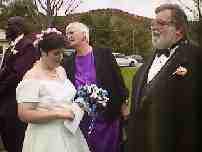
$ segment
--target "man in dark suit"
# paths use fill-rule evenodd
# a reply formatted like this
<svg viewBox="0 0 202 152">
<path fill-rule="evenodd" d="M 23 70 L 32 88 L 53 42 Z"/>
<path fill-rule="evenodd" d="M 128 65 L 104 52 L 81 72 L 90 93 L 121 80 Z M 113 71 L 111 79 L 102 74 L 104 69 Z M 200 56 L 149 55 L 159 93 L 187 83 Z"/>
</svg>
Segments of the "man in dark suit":
<svg viewBox="0 0 202 152">
<path fill-rule="evenodd" d="M 19 120 L 17 116 L 16 88 L 16 87 L 21 80 L 25 72 L 32 67 L 33 63 L 37 60 L 38 54 L 33 45 L 31 40 L 26 37 L 27 31 L 24 18 L 17 16 L 15 17 L 8 18 L 8 22 L 6 30 L 6 37 L 10 45 L 8 49 L 4 52 L 3 57 L 2 64 L 0 68 L 0 95 L 1 99 L 0 104 L 0 134 L 2 138 L 4 146 L 8 152 L 21 152 L 22 144 L 23 142 L 26 125 Z"/>
<path fill-rule="evenodd" d="M 95 123 L 95 129 L 92 134 L 88 135 L 89 117 L 85 117 L 83 122 L 81 124 L 81 128 L 87 140 L 89 146 L 92 152 L 120 152 L 121 122 L 120 120 L 121 116 L 121 109 L 125 106 L 124 102 L 128 95 L 128 91 L 125 86 L 123 80 L 120 70 L 113 55 L 112 54 L 110 49 L 99 49 L 91 47 L 89 43 L 89 30 L 87 26 L 82 23 L 75 22 L 69 24 L 66 28 L 66 33 L 68 38 L 69 46 L 75 49 L 75 53 L 64 61 L 64 67 L 67 73 L 67 77 L 72 81 L 77 88 L 83 85 L 88 84 L 96 84 L 100 88 L 106 89 L 109 94 L 110 101 L 104 114 L 98 117 Z"/>
<path fill-rule="evenodd" d="M 199 143 L 198 136 L 198 123 L 199 125 L 198 116 L 198 107 L 200 100 L 197 100 L 198 94 L 198 90 L 201 84 L 198 81 L 200 61 L 200 49 L 192 44 L 187 38 L 187 18 L 183 10 L 177 4 L 164 4 L 155 9 L 156 17 L 151 23 L 152 37 L 152 41 L 153 45 L 156 50 L 155 54 L 138 70 L 133 80 L 133 84 L 131 112 L 129 120 L 128 139 L 127 152 L 194 152 L 198 150 L 197 147 Z"/>
</svg>

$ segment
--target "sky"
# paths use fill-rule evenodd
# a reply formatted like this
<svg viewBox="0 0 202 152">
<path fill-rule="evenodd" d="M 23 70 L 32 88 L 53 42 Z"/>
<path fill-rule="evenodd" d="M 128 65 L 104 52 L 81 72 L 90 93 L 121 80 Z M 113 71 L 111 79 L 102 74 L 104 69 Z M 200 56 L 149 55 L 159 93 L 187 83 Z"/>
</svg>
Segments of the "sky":
<svg viewBox="0 0 202 152">
<path fill-rule="evenodd" d="M 120 9 L 129 13 L 141 16 L 145 16 L 147 17 L 154 18 L 155 14 L 154 13 L 154 9 L 161 4 L 168 3 L 179 3 L 178 0 L 73 0 L 76 1 L 83 1 L 78 5 L 80 6 L 76 8 L 73 13 L 81 12 L 85 12 L 91 10 L 107 8 L 113 8 Z M 183 2 L 189 6 L 192 5 L 189 3 L 193 1 L 192 0 L 182 0 Z M 65 8 L 58 13 L 60 15 L 64 15 L 64 12 Z M 67 6 L 64 2 L 64 7 Z M 67 0 L 66 0 L 67 2 L 69 1 Z"/>
<path fill-rule="evenodd" d="M 159 5 L 165 3 L 177 3 L 177 0 L 83 0 L 83 1 L 75 11 L 76 12 L 88 11 L 89 10 L 101 8 L 115 8 L 120 9 L 127 12 L 141 16 L 152 17 L 153 19 L 154 15 L 154 9 Z"/>
<path fill-rule="evenodd" d="M 83 4 L 82 2 L 79 7 L 75 10 L 76 12 L 85 11 L 93 9 L 104 8 L 115 8 L 123 10 L 130 13 L 135 14 L 142 16 L 146 16 L 151 17 L 154 15 L 152 5 L 152 0 L 83 0 Z"/>
</svg>

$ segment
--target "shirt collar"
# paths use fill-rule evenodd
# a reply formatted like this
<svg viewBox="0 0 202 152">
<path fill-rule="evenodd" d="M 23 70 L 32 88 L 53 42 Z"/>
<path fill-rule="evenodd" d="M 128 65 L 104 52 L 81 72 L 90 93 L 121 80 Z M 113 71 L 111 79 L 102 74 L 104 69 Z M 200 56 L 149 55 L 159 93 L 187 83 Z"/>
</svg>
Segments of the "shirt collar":
<svg viewBox="0 0 202 152">
<path fill-rule="evenodd" d="M 164 49 L 159 49 L 162 50 L 166 50 L 167 52 L 166 58 L 167 57 L 168 58 L 174 53 L 176 49 L 180 47 L 180 45 L 187 44 L 188 42 L 188 40 L 186 39 L 180 39 L 180 40 L 173 44 L 170 48 Z M 161 54 L 156 56 L 158 57 L 162 56 L 160 55 L 163 53 L 159 53 Z M 157 54 L 158 54 L 159 50 L 157 50 Z"/>
</svg>

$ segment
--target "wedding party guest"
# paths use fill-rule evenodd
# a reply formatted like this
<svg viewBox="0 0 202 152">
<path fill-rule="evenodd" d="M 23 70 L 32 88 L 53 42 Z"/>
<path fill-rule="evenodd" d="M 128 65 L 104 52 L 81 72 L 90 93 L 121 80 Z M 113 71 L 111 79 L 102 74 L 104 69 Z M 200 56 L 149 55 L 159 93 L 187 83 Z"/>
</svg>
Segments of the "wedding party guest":
<svg viewBox="0 0 202 152">
<path fill-rule="evenodd" d="M 0 67 L 0 95 L 1 99 L 0 106 L 0 134 L 2 138 L 5 149 L 9 152 L 21 152 L 22 144 L 24 137 L 24 133 L 26 125 L 18 119 L 17 114 L 16 90 L 17 85 L 21 80 L 26 71 L 31 68 L 38 57 L 38 52 L 35 50 L 31 40 L 27 37 L 28 33 L 26 22 L 24 18 L 19 16 L 10 17 L 7 24 L 6 31 L 6 38 L 9 42 L 9 47 L 3 54 Z"/>
<path fill-rule="evenodd" d="M 84 112 L 77 104 L 72 104 L 72 102 L 76 93 L 76 90 L 72 83 L 68 80 L 64 69 L 59 65 L 63 57 L 64 43 L 64 39 L 60 31 L 59 31 L 54 28 L 48 28 L 47 30 L 37 36 L 38 38 L 36 41 L 41 52 L 41 56 L 39 61 L 26 73 L 22 80 L 19 84 L 16 90 L 17 99 L 18 103 L 18 114 L 20 119 L 28 123 L 23 146 L 23 152 L 84 152 L 89 152 L 89 149 L 85 139 L 80 130 L 78 126 L 74 125 L 79 123 L 80 118 Z"/>
<path fill-rule="evenodd" d="M 156 16 L 151 25 L 153 47 L 157 50 L 154 54 L 138 71 L 133 79 L 132 104 L 131 114 L 129 119 L 128 142 L 128 152 L 194 152 L 198 151 L 197 147 L 199 144 L 198 136 L 199 130 L 198 111 L 198 107 L 200 100 L 197 100 L 200 85 L 198 77 L 200 69 L 201 55 L 199 47 L 192 44 L 188 38 L 188 24 L 187 17 L 183 10 L 176 4 L 163 4 L 155 9 Z"/>
<path fill-rule="evenodd" d="M 66 71 L 68 76 L 77 89 L 81 86 L 95 84 L 100 88 L 107 90 L 109 94 L 110 101 L 108 105 L 104 114 L 98 116 L 95 122 L 95 128 L 90 135 L 88 132 L 91 119 L 89 116 L 85 115 L 83 120 L 80 125 L 83 132 L 87 140 L 87 142 L 90 148 L 91 152 L 120 152 L 121 132 L 121 125 L 120 121 L 121 115 L 121 108 L 128 95 L 128 91 L 125 86 L 120 70 L 110 49 L 93 48 L 89 43 L 89 28 L 85 24 L 78 22 L 74 22 L 69 24 L 66 28 L 66 33 L 68 40 L 69 46 L 75 50 L 74 54 L 68 58 L 65 58 L 63 65 Z"/>
</svg>

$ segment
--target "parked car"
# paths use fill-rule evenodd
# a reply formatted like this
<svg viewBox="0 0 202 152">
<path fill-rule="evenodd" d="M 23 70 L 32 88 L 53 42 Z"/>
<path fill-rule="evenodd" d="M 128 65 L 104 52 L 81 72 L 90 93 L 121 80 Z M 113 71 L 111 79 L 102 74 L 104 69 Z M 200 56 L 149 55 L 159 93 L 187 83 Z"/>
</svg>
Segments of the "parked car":
<svg viewBox="0 0 202 152">
<path fill-rule="evenodd" d="M 144 60 L 142 56 L 133 54 L 134 55 L 130 55 L 129 57 L 134 59 L 140 63 L 144 63 Z"/>
<path fill-rule="evenodd" d="M 121 66 L 131 66 L 129 67 L 136 66 L 138 64 L 137 60 L 134 59 L 129 57 L 125 56 L 125 54 L 121 53 L 112 53 L 114 56 L 118 65 Z"/>
</svg>

